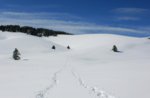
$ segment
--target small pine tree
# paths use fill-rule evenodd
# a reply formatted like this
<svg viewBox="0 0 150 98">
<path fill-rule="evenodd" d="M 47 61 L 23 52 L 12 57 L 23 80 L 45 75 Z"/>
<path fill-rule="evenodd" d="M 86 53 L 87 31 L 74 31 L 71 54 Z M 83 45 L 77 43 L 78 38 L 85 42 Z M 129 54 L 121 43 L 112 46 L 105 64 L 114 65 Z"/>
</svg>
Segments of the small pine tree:
<svg viewBox="0 0 150 98">
<path fill-rule="evenodd" d="M 17 48 L 15 48 L 15 50 L 13 52 L 13 59 L 16 60 L 20 60 L 21 59 L 19 55 L 21 55 Z"/>
<path fill-rule="evenodd" d="M 67 46 L 67 49 L 70 49 L 70 46 Z"/>
<path fill-rule="evenodd" d="M 54 49 L 55 51 L 56 48 L 53 44 L 52 49 Z"/>
<path fill-rule="evenodd" d="M 114 44 L 112 49 L 114 52 L 118 52 L 117 46 L 115 45 Z"/>
</svg>

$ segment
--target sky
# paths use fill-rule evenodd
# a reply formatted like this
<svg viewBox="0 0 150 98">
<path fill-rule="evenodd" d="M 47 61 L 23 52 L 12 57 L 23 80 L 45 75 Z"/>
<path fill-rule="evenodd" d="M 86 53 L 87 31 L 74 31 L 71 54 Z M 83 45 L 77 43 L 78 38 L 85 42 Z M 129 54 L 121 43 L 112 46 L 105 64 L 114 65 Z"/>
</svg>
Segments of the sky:
<svg viewBox="0 0 150 98">
<path fill-rule="evenodd" d="M 150 5 L 150 1 L 148 0 L 0 0 L 0 24 L 18 24 L 24 26 L 42 27 L 50 29 L 57 30 L 65 31 L 70 33 L 79 34 L 83 34 L 104 33 L 119 34 L 123 35 L 136 36 L 141 37 L 150 36 Z"/>
</svg>

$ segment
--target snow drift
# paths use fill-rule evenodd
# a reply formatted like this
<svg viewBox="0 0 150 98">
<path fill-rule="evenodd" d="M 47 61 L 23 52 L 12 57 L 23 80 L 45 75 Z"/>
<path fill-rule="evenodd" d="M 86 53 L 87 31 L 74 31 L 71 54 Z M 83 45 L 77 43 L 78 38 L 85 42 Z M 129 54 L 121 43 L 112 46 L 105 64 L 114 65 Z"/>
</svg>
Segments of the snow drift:
<svg viewBox="0 0 150 98">
<path fill-rule="evenodd" d="M 0 97 L 5 98 L 150 98 L 150 88 L 149 84 L 150 80 L 150 68 L 149 64 L 150 54 L 150 41 L 146 38 L 137 38 L 117 35 L 103 34 L 72 35 L 63 35 L 56 37 L 41 37 L 41 38 L 19 33 L 0 32 Z M 12 59 L 12 53 L 15 47 L 21 52 L 21 60 L 17 61 Z M 117 53 L 111 51 L 113 45 L 116 45 L 121 52 Z M 52 45 L 56 45 L 56 50 L 51 49 Z M 69 51 L 67 48 L 68 44 L 71 48 Z"/>
</svg>

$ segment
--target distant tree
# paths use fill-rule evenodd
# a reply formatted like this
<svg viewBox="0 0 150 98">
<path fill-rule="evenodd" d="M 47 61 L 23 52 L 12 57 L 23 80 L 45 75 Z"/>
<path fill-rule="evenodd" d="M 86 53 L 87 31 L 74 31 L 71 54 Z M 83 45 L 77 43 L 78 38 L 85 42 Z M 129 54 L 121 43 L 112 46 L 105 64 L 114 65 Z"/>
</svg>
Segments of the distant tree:
<svg viewBox="0 0 150 98">
<path fill-rule="evenodd" d="M 17 48 L 15 48 L 15 50 L 13 52 L 13 59 L 16 60 L 20 60 L 21 59 L 20 56 L 21 55 Z"/>
<path fill-rule="evenodd" d="M 115 45 L 114 44 L 112 50 L 115 52 L 119 52 L 117 46 Z"/>
<path fill-rule="evenodd" d="M 71 35 L 71 34 L 66 32 L 60 31 L 56 31 L 43 28 L 35 28 L 28 26 L 22 26 L 22 27 L 18 25 L 0 25 L 0 30 L 4 32 L 4 31 L 15 32 L 20 32 L 35 36 L 41 37 L 44 36 L 46 37 L 51 36 L 57 36 L 59 34 Z"/>
<path fill-rule="evenodd" d="M 5 30 L 5 26 L 1 25 L 0 28 L 0 29 L 3 33 Z"/>
<path fill-rule="evenodd" d="M 53 44 L 52 49 L 54 49 L 55 51 L 56 48 Z"/>
<path fill-rule="evenodd" d="M 54 33 L 52 36 L 56 37 L 57 35 L 57 33 Z"/>
<path fill-rule="evenodd" d="M 70 46 L 68 44 L 67 49 L 70 49 Z"/>
</svg>

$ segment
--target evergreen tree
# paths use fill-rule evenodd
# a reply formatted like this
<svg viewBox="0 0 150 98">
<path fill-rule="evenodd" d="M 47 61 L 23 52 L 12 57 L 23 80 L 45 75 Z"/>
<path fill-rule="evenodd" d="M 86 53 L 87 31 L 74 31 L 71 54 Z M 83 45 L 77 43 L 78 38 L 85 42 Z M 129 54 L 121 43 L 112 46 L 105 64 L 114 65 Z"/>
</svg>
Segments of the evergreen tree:
<svg viewBox="0 0 150 98">
<path fill-rule="evenodd" d="M 54 49 L 55 51 L 56 48 L 53 44 L 52 49 Z"/>
<path fill-rule="evenodd" d="M 25 33 L 31 35 L 38 36 L 39 37 L 46 36 L 44 37 L 53 36 L 57 36 L 58 34 L 62 34 L 69 35 L 71 34 L 66 32 L 60 31 L 56 31 L 43 28 L 36 28 L 28 26 L 22 26 L 22 27 L 18 25 L 0 25 L 0 30 L 4 32 L 4 31 L 15 32 L 20 32 Z"/>
<path fill-rule="evenodd" d="M 70 49 L 70 46 L 68 44 L 67 49 Z"/>
<path fill-rule="evenodd" d="M 20 60 L 21 59 L 19 55 L 21 55 L 17 48 L 15 48 L 15 50 L 13 52 L 13 59 L 16 60 Z"/>
<path fill-rule="evenodd" d="M 113 45 L 112 51 L 113 50 L 115 52 L 119 52 L 116 45 Z"/>
</svg>

